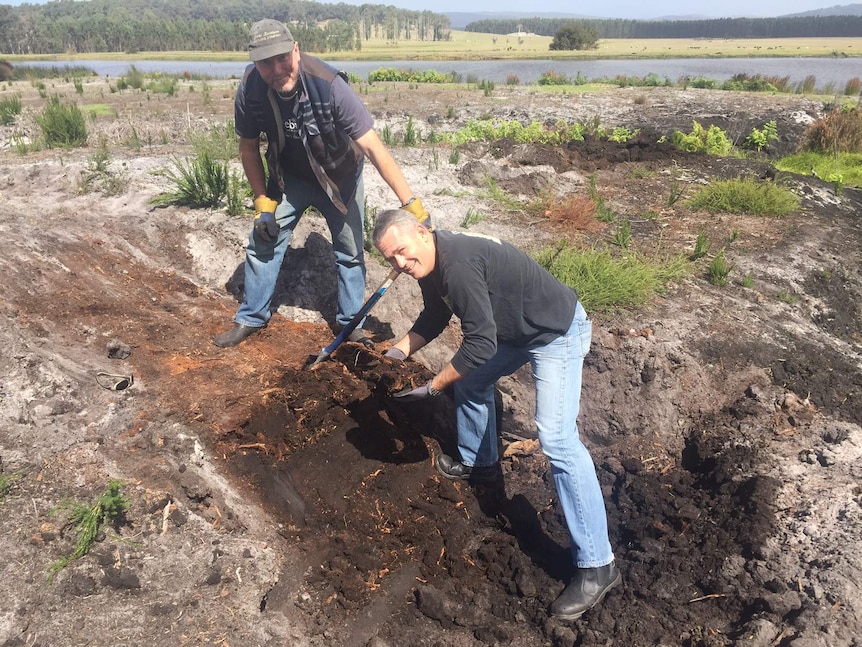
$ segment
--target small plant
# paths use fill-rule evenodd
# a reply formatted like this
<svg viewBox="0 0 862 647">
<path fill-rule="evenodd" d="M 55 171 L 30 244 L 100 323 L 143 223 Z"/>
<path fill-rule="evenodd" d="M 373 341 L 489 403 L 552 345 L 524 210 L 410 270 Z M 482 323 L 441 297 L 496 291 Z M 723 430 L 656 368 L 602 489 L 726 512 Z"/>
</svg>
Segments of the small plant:
<svg viewBox="0 0 862 647">
<path fill-rule="evenodd" d="M 744 288 L 749 288 L 753 287 L 754 281 L 752 274 L 749 272 L 741 279 L 740 285 Z"/>
<path fill-rule="evenodd" d="M 246 181 L 243 175 L 239 173 L 236 169 L 233 169 L 229 176 L 226 194 L 226 211 L 229 216 L 236 217 L 244 213 L 243 201 L 246 193 Z"/>
<path fill-rule="evenodd" d="M 460 161 L 461 153 L 458 148 L 453 148 L 450 153 L 449 158 L 449 163 L 453 165 L 457 165 Z"/>
<path fill-rule="evenodd" d="M 87 168 L 80 177 L 78 188 L 79 193 L 86 194 L 96 191 L 107 196 L 120 194 L 127 188 L 129 180 L 125 173 L 110 172 L 110 154 L 108 148 L 106 135 L 102 134 L 99 138 L 99 144 L 89 158 Z"/>
<path fill-rule="evenodd" d="M 446 118 L 452 120 L 455 116 L 455 110 L 453 106 L 448 106 L 446 116 Z"/>
<path fill-rule="evenodd" d="M 732 266 L 727 260 L 724 253 L 724 249 L 720 249 L 710 264 L 708 271 L 710 282 L 718 287 L 722 287 L 727 285 Z"/>
<path fill-rule="evenodd" d="M 138 151 L 141 149 L 142 145 L 139 135 L 135 126 L 130 123 L 130 132 L 125 142 L 128 147 L 133 150 Z"/>
<path fill-rule="evenodd" d="M 746 137 L 744 145 L 746 148 L 753 149 L 757 151 L 761 151 L 767 147 L 770 142 L 778 139 L 777 125 L 775 120 L 771 120 L 764 125 L 762 129 L 753 128 L 750 134 Z"/>
<path fill-rule="evenodd" d="M 432 153 L 431 158 L 429 162 L 429 170 L 434 171 L 439 170 L 440 163 L 439 154 L 436 148 L 431 151 Z"/>
<path fill-rule="evenodd" d="M 509 73 L 506 78 L 506 86 L 515 86 L 520 85 L 520 81 L 519 77 L 515 74 Z"/>
<path fill-rule="evenodd" d="M 391 147 L 394 143 L 392 131 L 391 127 L 387 123 L 383 128 L 381 132 L 381 137 L 383 141 L 386 146 Z"/>
<path fill-rule="evenodd" d="M 412 116 L 410 116 L 407 123 L 403 140 L 404 146 L 416 146 L 420 138 L 419 134 L 413 123 Z"/>
<path fill-rule="evenodd" d="M 636 166 L 631 169 L 626 175 L 627 179 L 645 179 L 654 177 L 656 174 L 655 172 L 645 167 L 640 166 Z"/>
<path fill-rule="evenodd" d="M 73 83 L 76 93 L 80 95 L 83 95 L 83 84 L 80 78 L 74 78 Z"/>
<path fill-rule="evenodd" d="M 624 219 L 617 229 L 614 235 L 613 240 L 615 244 L 624 249 L 628 249 L 631 238 L 631 226 L 628 219 Z"/>
<path fill-rule="evenodd" d="M 799 300 L 799 296 L 795 294 L 790 293 L 783 291 L 781 291 L 776 294 L 776 298 L 780 301 L 786 303 L 790 305 L 795 305 Z"/>
<path fill-rule="evenodd" d="M 693 262 L 707 255 L 711 247 L 711 242 L 704 231 L 700 231 L 697 236 L 693 253 L 690 258 Z"/>
<path fill-rule="evenodd" d="M 466 229 L 480 222 L 486 217 L 480 212 L 471 206 L 467 211 L 467 212 L 461 223 L 461 226 Z"/>
<path fill-rule="evenodd" d="M 682 195 L 682 189 L 678 181 L 674 180 L 671 184 L 670 191 L 667 202 L 667 206 L 670 207 L 674 206 L 678 202 Z"/>
<path fill-rule="evenodd" d="M 4 474 L 0 473 L 0 503 L 4 500 L 5 495 L 10 491 L 14 484 L 17 479 L 19 478 L 19 474 Z"/>
<path fill-rule="evenodd" d="M 104 493 L 99 497 L 95 503 L 87 505 L 73 502 L 66 502 L 59 506 L 68 512 L 69 523 L 75 530 L 77 537 L 75 548 L 71 554 L 62 557 L 53 563 L 49 569 L 49 581 L 53 581 L 56 574 L 64 568 L 72 561 L 87 554 L 92 546 L 103 524 L 107 522 L 118 522 L 129 508 L 129 499 L 120 493 L 122 482 L 115 480 L 110 480 Z"/>
<path fill-rule="evenodd" d="M 87 141 L 87 131 L 85 118 L 76 104 L 62 104 L 58 95 L 54 95 L 40 116 L 36 120 L 44 135 L 45 145 L 49 148 L 59 147 L 66 148 L 85 146 Z"/>
</svg>

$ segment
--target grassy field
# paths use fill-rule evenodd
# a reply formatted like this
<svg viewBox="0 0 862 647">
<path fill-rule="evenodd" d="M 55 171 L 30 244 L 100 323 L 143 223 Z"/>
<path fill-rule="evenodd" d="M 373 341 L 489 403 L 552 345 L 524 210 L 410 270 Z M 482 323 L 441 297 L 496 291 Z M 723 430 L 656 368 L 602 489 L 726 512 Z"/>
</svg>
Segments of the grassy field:
<svg viewBox="0 0 862 647">
<path fill-rule="evenodd" d="M 727 39 L 616 39 L 600 40 L 597 49 L 579 52 L 549 51 L 552 38 L 532 35 L 497 35 L 453 30 L 451 40 L 443 42 L 393 41 L 373 40 L 363 42 L 361 51 L 327 52 L 325 57 L 334 60 L 432 60 L 557 59 L 614 59 L 785 57 L 862 57 L 862 38 Z M 140 52 L 133 54 L 113 53 L 37 56 L 4 56 L 11 63 L 39 60 L 75 61 L 96 58 L 104 60 L 199 60 L 214 61 L 247 60 L 247 52 Z"/>
</svg>

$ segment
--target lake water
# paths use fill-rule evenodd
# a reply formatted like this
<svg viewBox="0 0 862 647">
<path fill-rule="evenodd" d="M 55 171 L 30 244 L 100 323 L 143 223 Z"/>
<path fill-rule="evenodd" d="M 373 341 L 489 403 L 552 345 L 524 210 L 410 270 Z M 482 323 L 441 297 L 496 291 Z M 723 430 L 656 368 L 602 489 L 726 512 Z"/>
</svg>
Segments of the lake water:
<svg viewBox="0 0 862 647">
<path fill-rule="evenodd" d="M 818 89 L 830 83 L 839 92 L 850 79 L 862 76 L 862 58 L 793 58 L 672 59 L 560 61 L 554 60 L 459 61 L 327 61 L 337 67 L 365 79 L 371 72 L 381 67 L 421 71 L 432 69 L 443 73 L 457 72 L 464 81 L 469 77 L 504 84 L 510 74 L 516 75 L 522 84 L 535 83 L 544 72 L 552 71 L 573 78 L 580 76 L 589 80 L 611 78 L 620 75 L 639 77 L 654 74 L 675 82 L 682 77 L 706 77 L 721 82 L 741 73 L 764 76 L 787 77 L 795 84 L 810 76 L 815 77 Z M 203 74 L 215 78 L 241 77 L 246 62 L 176 61 L 152 61 L 142 60 L 133 62 L 137 69 L 146 72 L 182 73 Z M 73 64 L 90 68 L 99 75 L 120 76 L 127 72 L 131 63 L 101 60 L 80 60 Z M 72 63 L 40 61 L 25 64 L 37 66 L 60 66 Z"/>
</svg>

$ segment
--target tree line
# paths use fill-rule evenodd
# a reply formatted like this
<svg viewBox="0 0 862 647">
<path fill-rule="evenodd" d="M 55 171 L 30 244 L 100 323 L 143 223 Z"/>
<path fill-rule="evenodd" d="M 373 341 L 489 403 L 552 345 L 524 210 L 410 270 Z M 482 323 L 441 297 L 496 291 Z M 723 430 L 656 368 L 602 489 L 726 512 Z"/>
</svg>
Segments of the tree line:
<svg viewBox="0 0 862 647">
<path fill-rule="evenodd" d="M 450 24 L 448 17 L 428 11 L 413 11 L 377 4 L 349 5 L 344 3 L 328 4 L 298 0 L 264 0 L 252 4 L 244 0 L 92 0 L 85 2 L 70 0 L 54 0 L 43 5 L 0 6 L 0 54 L 40 54 L 154 51 L 244 51 L 248 44 L 248 29 L 252 23 L 263 18 L 275 18 L 288 24 L 304 51 L 319 53 L 361 49 L 361 41 L 373 39 L 404 40 L 449 40 Z"/>
<path fill-rule="evenodd" d="M 704 38 L 789 38 L 812 37 L 862 37 L 862 16 L 843 16 L 834 16 L 763 18 L 728 18 L 701 20 L 652 21 L 617 19 L 593 19 L 577 20 L 558 18 L 489 19 L 472 22 L 465 27 L 465 31 L 500 34 L 524 32 L 553 37 L 565 25 L 578 24 L 593 28 L 600 38 L 613 39 Z"/>
</svg>

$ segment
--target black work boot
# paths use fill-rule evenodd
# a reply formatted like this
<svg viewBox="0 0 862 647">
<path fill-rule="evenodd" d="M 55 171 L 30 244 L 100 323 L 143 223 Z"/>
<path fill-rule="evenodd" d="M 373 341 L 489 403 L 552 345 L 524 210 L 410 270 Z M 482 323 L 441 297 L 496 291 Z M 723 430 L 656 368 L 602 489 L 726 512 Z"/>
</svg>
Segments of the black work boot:
<svg viewBox="0 0 862 647">
<path fill-rule="evenodd" d="M 588 610 L 599 603 L 608 591 L 621 582 L 621 575 L 614 562 L 610 564 L 596 568 L 588 568 L 578 569 L 569 584 L 552 604 L 550 610 L 552 615 L 563 620 L 576 620 Z"/>
<path fill-rule="evenodd" d="M 460 462 L 445 454 L 441 454 L 436 458 L 435 465 L 438 472 L 445 478 L 452 480 L 467 480 L 479 482 L 489 482 L 494 480 L 499 469 L 499 465 L 495 465 L 482 467 L 470 467 Z"/>
<path fill-rule="evenodd" d="M 240 343 L 251 335 L 260 331 L 264 327 L 252 327 L 237 323 L 230 329 L 220 334 L 213 339 L 213 344 L 217 346 L 225 348 L 234 346 Z"/>
</svg>

